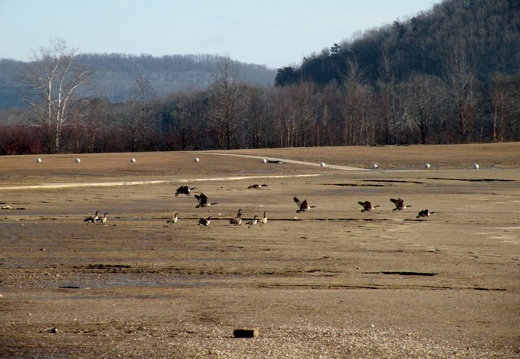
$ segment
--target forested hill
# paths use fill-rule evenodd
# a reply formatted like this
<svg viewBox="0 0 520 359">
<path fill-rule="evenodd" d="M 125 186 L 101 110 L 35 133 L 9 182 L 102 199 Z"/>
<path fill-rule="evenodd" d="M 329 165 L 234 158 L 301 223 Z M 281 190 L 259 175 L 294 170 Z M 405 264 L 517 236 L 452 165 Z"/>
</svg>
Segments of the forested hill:
<svg viewBox="0 0 520 359">
<path fill-rule="evenodd" d="M 157 96 L 162 97 L 169 94 L 185 90 L 201 90 L 207 87 L 213 80 L 218 72 L 218 66 L 225 59 L 217 55 L 175 55 L 159 57 L 154 57 L 149 55 L 103 54 L 80 54 L 77 61 L 86 66 L 94 72 L 88 89 L 81 89 L 87 92 L 86 95 L 105 98 L 112 102 L 125 102 L 131 98 L 137 76 L 144 75 L 149 79 Z M 16 77 L 20 72 L 25 62 L 3 59 L 0 63 L 0 108 L 24 106 L 17 88 L 21 84 L 16 81 Z M 231 61 L 234 70 L 242 81 L 264 87 L 273 85 L 276 71 L 265 66 Z"/>
<path fill-rule="evenodd" d="M 520 1 L 514 0 L 445 0 L 433 6 L 430 10 L 422 12 L 411 18 L 366 31 L 355 38 L 339 42 L 317 54 L 307 56 L 299 67 L 286 67 L 279 69 L 275 81 L 277 85 L 287 85 L 303 80 L 310 81 L 323 85 L 335 80 L 341 84 L 352 72 L 353 65 L 364 80 L 374 85 L 378 80 L 387 81 L 391 79 L 398 82 L 406 80 L 410 75 L 420 73 L 441 77 L 446 68 L 455 57 L 464 57 L 480 79 L 485 82 L 494 72 L 517 76 L 520 72 Z"/>
</svg>

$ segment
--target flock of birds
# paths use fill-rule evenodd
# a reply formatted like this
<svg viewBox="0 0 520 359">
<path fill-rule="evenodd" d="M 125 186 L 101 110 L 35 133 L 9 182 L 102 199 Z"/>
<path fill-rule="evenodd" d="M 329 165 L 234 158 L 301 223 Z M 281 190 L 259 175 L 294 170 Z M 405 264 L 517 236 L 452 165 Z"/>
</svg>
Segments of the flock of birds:
<svg viewBox="0 0 520 359">
<path fill-rule="evenodd" d="M 263 216 L 263 218 L 259 219 L 258 220 L 258 215 L 255 215 L 254 218 L 249 221 L 245 222 L 249 229 L 250 228 L 259 223 L 261 225 L 267 223 L 267 211 L 264 211 Z M 242 209 L 239 209 L 235 218 L 232 218 L 229 222 L 230 224 L 235 225 L 241 225 L 242 223 Z"/>
<path fill-rule="evenodd" d="M 243 212 L 240 208 L 235 217 L 229 220 L 229 224 L 237 226 L 245 223 L 250 228 L 258 224 L 261 225 L 267 223 L 267 211 L 264 211 L 262 218 L 256 215 L 250 220 L 244 223 L 242 216 Z M 297 206 L 296 213 L 301 213 L 317 207 L 314 205 L 310 205 L 306 198 L 302 201 L 294 195 L 293 200 Z M 198 202 L 195 208 L 207 207 L 217 205 L 217 202 L 210 202 L 208 198 L 204 193 L 194 195 Z M 404 198 L 389 198 L 395 207 L 393 210 L 404 210 L 413 206 L 405 204 Z M 191 192 L 197 188 L 186 185 L 183 185 L 176 189 L 175 196 L 182 195 L 191 196 Z M 374 205 L 369 201 L 361 201 L 357 202 L 362 206 L 361 212 L 370 212 L 381 205 Z M 427 208 L 418 212 L 416 218 L 426 218 L 435 213 L 436 212 L 430 212 Z M 209 216 L 204 218 L 200 218 L 198 222 L 199 226 L 208 226 L 211 222 L 212 218 Z M 178 212 L 176 212 L 172 218 L 167 219 L 167 224 L 174 224 L 178 222 Z M 248 189 L 268 187 L 268 184 L 256 184 L 248 186 Z"/>
<path fill-rule="evenodd" d="M 301 213 L 317 207 L 314 205 L 309 205 L 307 199 L 302 201 L 294 195 L 293 200 L 297 206 L 296 213 Z M 100 210 L 97 210 L 94 216 L 90 216 L 84 219 L 85 223 L 106 224 L 108 212 L 106 211 L 102 217 L 99 216 Z M 208 198 L 204 193 L 194 195 L 198 202 L 195 208 L 207 207 L 217 205 L 217 202 L 210 202 Z M 250 228 L 258 224 L 262 225 L 267 223 L 267 211 L 264 211 L 262 218 L 256 215 L 250 220 L 244 223 Z M 404 210 L 413 206 L 405 204 L 404 198 L 389 198 L 394 205 L 393 211 L 398 210 Z M 191 196 L 191 192 L 197 187 L 191 187 L 187 185 L 182 185 L 175 191 L 175 196 L 181 195 Z M 357 202 L 362 206 L 361 212 L 370 212 L 381 205 L 373 205 L 369 200 Z M 242 213 L 242 209 L 239 209 L 235 217 L 228 222 L 236 226 L 243 224 Z M 425 209 L 418 212 L 416 218 L 426 218 L 435 213 Z M 211 222 L 212 218 L 209 216 L 204 218 L 200 218 L 198 222 L 199 226 L 208 226 Z M 173 225 L 179 221 L 178 212 L 175 212 L 173 217 L 167 219 L 167 224 Z M 267 187 L 267 184 L 255 184 L 247 187 L 250 189 Z"/>
<path fill-rule="evenodd" d="M 210 202 L 207 196 L 203 193 L 195 194 L 195 198 L 197 199 L 198 203 L 195 208 L 207 207 L 219 204 L 216 202 Z M 244 223 L 250 228 L 258 224 L 261 225 L 267 223 L 267 211 L 264 211 L 263 218 L 259 219 L 257 214 L 250 220 Z M 193 191 L 197 187 L 190 187 L 186 185 L 182 185 L 175 191 L 175 196 L 182 194 L 190 197 L 192 189 Z M 230 219 L 230 224 L 238 226 L 242 224 L 242 209 L 239 209 L 235 218 Z M 208 226 L 211 222 L 211 216 L 204 218 L 200 218 L 198 222 L 199 226 Z M 175 224 L 178 220 L 178 212 L 176 212 L 173 217 L 167 220 L 167 224 Z M 257 188 L 267 187 L 267 184 L 255 184 L 248 187 L 248 189 Z"/>
<path fill-rule="evenodd" d="M 395 206 L 395 208 L 393 208 L 393 211 L 398 210 L 404 210 L 410 207 L 412 207 L 412 205 L 405 205 L 404 199 L 400 198 L 394 199 L 396 198 L 390 198 L 390 200 Z M 374 209 L 381 206 L 379 205 L 374 205 L 369 201 L 361 201 L 357 202 L 364 208 L 360 211 L 362 212 L 375 210 Z M 426 218 L 435 213 L 428 210 L 429 209 L 425 209 L 420 211 L 419 211 L 417 216 L 415 217 L 418 218 Z"/>
</svg>

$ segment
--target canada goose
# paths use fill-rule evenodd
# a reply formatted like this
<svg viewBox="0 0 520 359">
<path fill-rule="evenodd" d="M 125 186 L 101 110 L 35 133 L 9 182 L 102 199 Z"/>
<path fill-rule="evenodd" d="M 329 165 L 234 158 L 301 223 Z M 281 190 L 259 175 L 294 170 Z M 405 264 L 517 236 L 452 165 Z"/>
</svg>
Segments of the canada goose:
<svg viewBox="0 0 520 359">
<path fill-rule="evenodd" d="M 207 226 L 209 225 L 211 221 L 211 217 L 206 217 L 208 218 L 200 218 L 199 221 L 199 226 Z"/>
<path fill-rule="evenodd" d="M 258 216 L 256 215 L 255 214 L 254 218 L 246 223 L 248 226 L 248 228 L 250 228 L 258 223 Z"/>
<path fill-rule="evenodd" d="M 178 212 L 176 212 L 172 218 L 167 219 L 167 223 L 170 224 L 175 224 L 178 220 Z"/>
<path fill-rule="evenodd" d="M 239 209 L 237 213 L 236 217 L 230 220 L 230 224 L 236 225 L 240 225 L 242 222 L 242 209 Z"/>
<path fill-rule="evenodd" d="M 95 215 L 96 216 L 90 216 L 84 219 L 84 222 L 89 223 L 95 223 L 99 217 L 98 215 L 100 211 L 101 210 L 96 210 Z"/>
<path fill-rule="evenodd" d="M 177 196 L 180 194 L 184 194 L 188 196 L 191 194 L 190 191 L 196 189 L 196 187 L 190 187 L 186 185 L 181 185 L 176 191 L 175 196 Z"/>
<path fill-rule="evenodd" d="M 263 217 L 260 222 L 261 225 L 264 224 L 268 223 L 267 222 L 267 214 L 266 216 L 267 211 L 264 211 L 263 216 Z"/>
<path fill-rule="evenodd" d="M 105 212 L 103 217 L 98 218 L 96 219 L 96 223 L 101 224 L 105 224 L 107 220 L 107 214 L 109 213 Z"/>
<path fill-rule="evenodd" d="M 362 206 L 363 206 L 363 210 L 362 208 L 361 212 L 370 211 L 380 206 L 378 205 L 373 206 L 371 202 L 367 201 L 362 202 L 362 201 L 357 202 Z"/>
<path fill-rule="evenodd" d="M 307 202 L 307 200 L 305 200 L 302 202 L 295 196 L 292 198 L 299 208 L 296 212 L 298 213 L 306 211 L 312 208 L 316 208 L 316 206 L 315 205 L 309 206 Z"/>
<path fill-rule="evenodd" d="M 195 196 L 199 203 L 195 208 L 203 207 L 207 207 L 209 206 L 218 204 L 217 202 L 209 203 L 208 200 L 207 196 L 202 193 L 199 195 L 195 195 Z"/>
<path fill-rule="evenodd" d="M 392 210 L 403 210 L 407 208 L 413 206 L 411 205 L 405 205 L 404 203 L 404 199 L 400 198 L 396 199 L 392 198 L 389 200 L 394 203 L 396 207 Z"/>
<path fill-rule="evenodd" d="M 430 214 L 434 214 L 436 212 L 431 212 L 427 209 L 423 209 L 425 210 L 420 211 L 416 217 L 417 218 L 425 218 L 429 217 Z"/>
<path fill-rule="evenodd" d="M 268 186 L 267 184 L 255 184 L 248 186 L 248 189 L 257 189 L 265 187 L 269 187 Z"/>
</svg>

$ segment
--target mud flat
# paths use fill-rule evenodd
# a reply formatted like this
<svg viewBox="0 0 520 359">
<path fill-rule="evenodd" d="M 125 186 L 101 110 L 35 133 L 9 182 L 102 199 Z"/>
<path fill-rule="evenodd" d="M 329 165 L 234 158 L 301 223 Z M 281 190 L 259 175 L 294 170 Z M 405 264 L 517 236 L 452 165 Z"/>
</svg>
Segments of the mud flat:
<svg viewBox="0 0 520 359">
<path fill-rule="evenodd" d="M 268 149 L 229 151 L 37 156 L 0 157 L 0 314 L 0 358 L 19 358 L 383 358 L 520 358 L 520 144 L 514 144 L 352 148 Z M 205 193 L 216 205 L 197 209 L 195 196 L 174 195 L 178 186 L 185 184 L 195 187 L 193 194 Z M 83 220 L 98 210 L 109 215 L 106 224 L 87 224 Z M 293 195 L 317 207 L 298 214 Z M 248 228 L 245 222 L 266 212 L 269 221 Z M 390 198 L 403 197 L 410 208 L 395 211 Z M 368 200 L 379 206 L 373 211 L 362 213 L 358 202 Z M 234 338 L 234 330 L 249 330 L 256 334 L 250 338 Z M 229 222 L 241 208 L 244 222 L 236 227 Z M 436 213 L 427 218 L 415 218 L 425 208 Z M 209 227 L 198 226 L 199 218 L 212 217 Z M 166 221 L 178 211 L 179 221 L 171 226 Z"/>
</svg>

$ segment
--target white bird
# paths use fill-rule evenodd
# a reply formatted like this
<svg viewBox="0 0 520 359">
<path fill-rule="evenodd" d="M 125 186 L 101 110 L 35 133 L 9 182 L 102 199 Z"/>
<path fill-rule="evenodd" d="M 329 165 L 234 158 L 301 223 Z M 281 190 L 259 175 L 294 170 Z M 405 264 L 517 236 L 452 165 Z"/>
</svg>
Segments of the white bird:
<svg viewBox="0 0 520 359">
<path fill-rule="evenodd" d="M 431 167 L 429 163 L 425 163 L 424 167 L 426 168 L 424 169 L 430 169 L 430 167 Z"/>
<path fill-rule="evenodd" d="M 178 220 L 178 212 L 175 212 L 174 216 L 171 218 L 167 219 L 167 223 L 170 224 L 175 224 Z"/>
<path fill-rule="evenodd" d="M 99 217 L 99 215 L 98 217 L 100 211 L 96 209 L 95 216 L 90 216 L 84 219 L 84 222 L 91 223 L 95 223 Z"/>
</svg>

